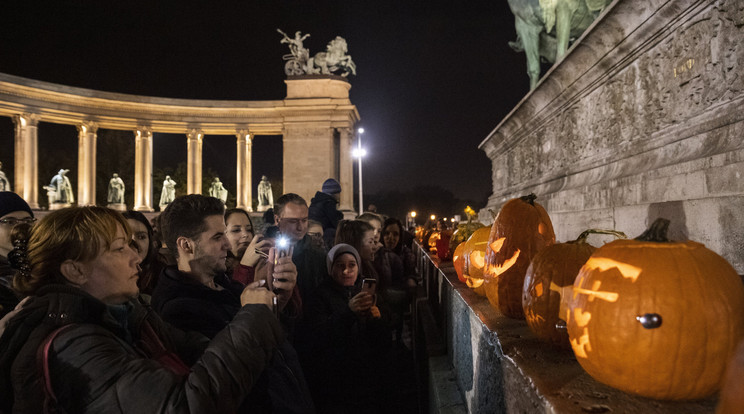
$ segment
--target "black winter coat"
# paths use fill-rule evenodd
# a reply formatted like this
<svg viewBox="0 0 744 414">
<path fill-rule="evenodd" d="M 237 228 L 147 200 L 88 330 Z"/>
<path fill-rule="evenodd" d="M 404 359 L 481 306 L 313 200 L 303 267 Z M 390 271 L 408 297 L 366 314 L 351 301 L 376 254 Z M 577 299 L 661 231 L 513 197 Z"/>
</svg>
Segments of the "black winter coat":
<svg viewBox="0 0 744 414">
<path fill-rule="evenodd" d="M 274 353 L 277 346 L 283 339 L 281 328 L 267 307 L 262 305 L 249 305 L 242 307 L 230 324 L 210 341 L 199 333 L 183 333 L 162 321 L 154 312 L 137 301 L 130 301 L 128 318 L 119 323 L 106 305 L 78 288 L 66 285 L 50 285 L 43 288 L 23 306 L 22 310 L 11 318 L 0 338 L 0 413 L 41 413 L 44 393 L 37 370 L 37 350 L 46 337 L 60 325 L 75 324 L 53 340 L 49 356 L 50 379 L 61 408 L 70 413 L 152 413 L 159 412 L 182 413 L 235 412 Z M 192 369 L 184 378 L 155 360 L 142 345 L 143 330 L 149 324 L 168 350 L 178 355 Z"/>
<path fill-rule="evenodd" d="M 214 290 L 190 279 L 173 267 L 168 267 L 161 275 L 152 297 L 153 307 L 165 321 L 180 329 L 197 331 L 211 338 L 226 327 L 240 308 L 240 294 L 243 288 L 241 283 L 230 281 L 224 274 L 216 278 L 215 283 L 221 286 L 224 290 Z M 284 340 L 279 343 L 277 351 L 267 367 L 260 375 L 239 412 L 262 413 L 315 413 L 313 402 L 295 351 L 288 341 Z"/>
<path fill-rule="evenodd" d="M 391 362 L 390 356 L 391 336 L 389 325 L 389 310 L 378 294 L 377 305 L 381 313 L 382 318 L 359 317 L 350 310 L 348 303 L 350 298 L 360 291 L 361 278 L 354 287 L 343 287 L 329 279 L 318 288 L 316 294 L 304 309 L 305 318 L 302 333 L 304 339 L 301 357 L 319 412 L 384 412 L 383 382 Z"/>
</svg>

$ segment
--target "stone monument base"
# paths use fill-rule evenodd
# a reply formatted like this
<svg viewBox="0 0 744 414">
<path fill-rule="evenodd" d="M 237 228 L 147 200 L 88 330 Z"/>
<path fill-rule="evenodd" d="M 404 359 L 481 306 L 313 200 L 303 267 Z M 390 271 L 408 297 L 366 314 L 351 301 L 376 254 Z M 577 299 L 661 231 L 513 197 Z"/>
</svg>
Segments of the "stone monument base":
<svg viewBox="0 0 744 414">
<path fill-rule="evenodd" d="M 113 203 L 107 205 L 107 208 L 123 212 L 128 210 L 127 209 L 126 204 L 120 203 Z"/>
</svg>

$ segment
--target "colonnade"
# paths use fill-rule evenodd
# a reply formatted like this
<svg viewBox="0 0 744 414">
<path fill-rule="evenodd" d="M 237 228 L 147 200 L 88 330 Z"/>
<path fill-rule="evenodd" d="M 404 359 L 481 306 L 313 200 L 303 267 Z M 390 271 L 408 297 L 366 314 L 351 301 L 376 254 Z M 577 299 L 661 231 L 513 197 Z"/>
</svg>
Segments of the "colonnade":
<svg viewBox="0 0 744 414">
<path fill-rule="evenodd" d="M 38 117 L 32 113 L 14 116 L 15 130 L 15 189 L 33 208 L 39 209 L 38 172 Z M 95 205 L 96 193 L 96 149 L 98 125 L 94 122 L 85 121 L 77 125 L 78 137 L 78 166 L 77 205 Z M 153 133 L 149 127 L 141 126 L 134 131 L 135 160 L 134 171 L 134 211 L 153 211 L 152 183 L 153 159 Z M 237 129 L 236 134 L 237 171 L 236 206 L 252 212 L 252 142 L 255 135 L 244 129 Z M 202 149 L 204 134 L 200 129 L 193 128 L 186 134 L 187 148 L 187 194 L 202 194 Z M 341 180 L 351 185 L 351 179 L 345 174 Z"/>
<path fill-rule="evenodd" d="M 96 197 L 96 161 L 97 133 L 99 128 L 133 131 L 133 144 L 135 148 L 134 183 L 134 211 L 153 211 L 153 132 L 184 134 L 187 142 L 187 193 L 202 193 L 202 149 L 204 136 L 234 134 L 236 138 L 236 207 L 252 211 L 252 141 L 255 135 L 282 135 L 284 145 L 283 164 L 284 191 L 297 193 L 309 200 L 325 179 L 331 177 L 338 179 L 343 189 L 339 209 L 353 211 L 353 163 L 351 159 L 351 144 L 353 127 L 360 117 L 348 98 L 349 85 L 346 79 L 333 76 L 287 79 L 287 98 L 279 101 L 206 101 L 145 97 L 88 90 L 26 79 L 0 73 L 0 115 L 11 116 L 15 124 L 14 189 L 35 209 L 39 208 L 38 147 L 38 121 L 74 125 L 78 132 L 78 148 L 77 205 L 94 205 Z"/>
</svg>

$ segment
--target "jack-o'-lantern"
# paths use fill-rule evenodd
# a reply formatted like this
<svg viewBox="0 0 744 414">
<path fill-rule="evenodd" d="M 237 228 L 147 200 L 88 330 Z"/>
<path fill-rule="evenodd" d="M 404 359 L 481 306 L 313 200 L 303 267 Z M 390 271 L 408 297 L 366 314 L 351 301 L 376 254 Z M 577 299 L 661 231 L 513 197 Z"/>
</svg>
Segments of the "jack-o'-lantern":
<svg viewBox="0 0 744 414">
<path fill-rule="evenodd" d="M 526 272 L 531 260 L 538 251 L 555 243 L 555 235 L 551 221 L 545 209 L 535 201 L 536 195 L 530 195 L 508 201 L 501 208 L 492 226 L 486 252 L 485 273 L 487 295 L 492 307 L 499 310 L 506 316 L 519 319 L 524 318 L 522 303 L 522 291 Z"/>
<path fill-rule="evenodd" d="M 701 244 L 693 241 L 671 242 L 665 238 L 669 220 L 659 219 L 636 240 L 615 240 L 597 249 L 581 269 L 573 286 L 563 291 L 561 315 L 566 321 L 571 345 L 579 363 L 596 380 L 629 393 L 657 399 L 699 399 L 713 394 L 720 386 L 726 365 L 744 334 L 744 285 L 734 268 L 724 259 Z"/>
<path fill-rule="evenodd" d="M 423 226 L 419 225 L 415 227 L 415 229 L 414 234 L 416 239 L 418 242 L 423 244 L 424 237 L 425 233 L 425 230 Z"/>
<path fill-rule="evenodd" d="M 583 232 L 576 240 L 564 243 L 558 243 L 547 247 L 541 250 L 535 255 L 527 269 L 523 287 L 522 304 L 527 324 L 537 337 L 544 341 L 563 348 L 570 349 L 570 344 L 566 329 L 557 329 L 556 325 L 560 319 L 559 314 L 561 298 L 561 288 L 572 286 L 580 269 L 597 248 L 587 243 L 587 239 L 590 234 L 609 234 L 623 238 L 627 237 L 622 233 L 611 230 L 603 230 L 591 229 Z"/>
<path fill-rule="evenodd" d="M 436 245 L 437 241 L 441 238 L 441 236 L 439 231 L 433 231 L 429 236 L 426 242 L 429 252 L 436 253 Z"/>
<path fill-rule="evenodd" d="M 490 231 L 488 227 L 484 227 L 475 231 L 467 241 L 462 253 L 464 261 L 463 268 L 463 275 L 466 280 L 466 284 L 473 289 L 483 284 L 483 272 L 485 261 L 485 253 Z"/>
<path fill-rule="evenodd" d="M 450 251 L 453 251 L 461 243 L 465 241 L 478 229 L 484 227 L 482 223 L 472 220 L 475 215 L 475 211 L 468 207 L 464 210 L 467 216 L 467 222 L 459 223 L 454 231 L 450 240 Z"/>
<path fill-rule="evenodd" d="M 453 255 L 453 265 L 455 270 L 458 277 L 458 280 L 464 283 L 466 282 L 463 271 L 464 269 L 464 262 L 463 251 L 465 246 L 465 242 L 461 242 L 455 249 Z"/>
</svg>

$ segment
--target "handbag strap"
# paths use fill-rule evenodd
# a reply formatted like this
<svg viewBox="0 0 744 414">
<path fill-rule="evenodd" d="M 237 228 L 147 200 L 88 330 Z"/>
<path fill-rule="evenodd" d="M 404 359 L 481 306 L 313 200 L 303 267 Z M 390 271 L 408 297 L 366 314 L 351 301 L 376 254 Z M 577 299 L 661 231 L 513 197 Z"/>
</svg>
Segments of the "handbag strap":
<svg viewBox="0 0 744 414">
<path fill-rule="evenodd" d="M 52 386 L 49 368 L 49 353 L 54 339 L 64 331 L 75 326 L 75 324 L 69 324 L 60 327 L 51 332 L 40 345 L 37 350 L 37 367 L 39 375 L 41 379 L 44 393 L 43 413 L 49 413 L 58 412 L 58 402 Z"/>
</svg>

